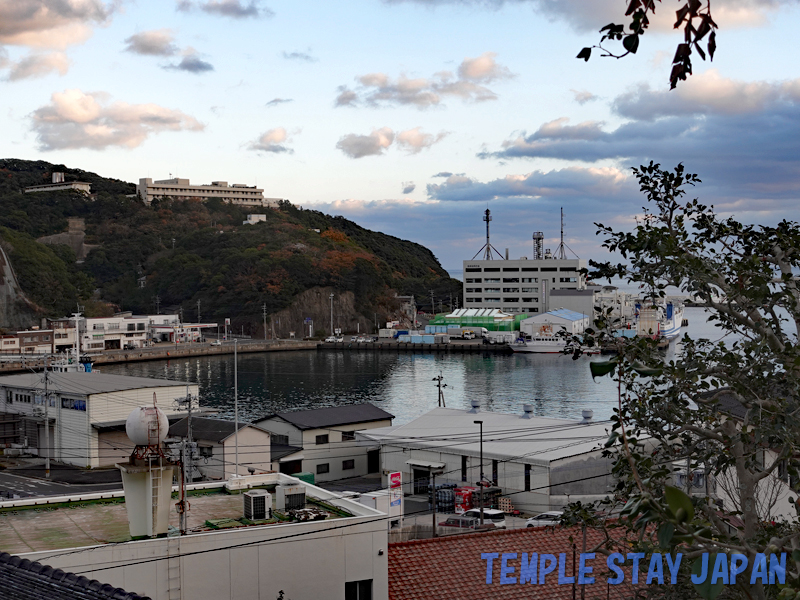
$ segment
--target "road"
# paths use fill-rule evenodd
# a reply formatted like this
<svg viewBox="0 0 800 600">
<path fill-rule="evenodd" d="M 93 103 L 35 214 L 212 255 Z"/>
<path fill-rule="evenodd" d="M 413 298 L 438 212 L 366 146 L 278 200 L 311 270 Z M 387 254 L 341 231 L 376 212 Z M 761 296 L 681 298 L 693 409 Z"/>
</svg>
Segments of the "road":
<svg viewBox="0 0 800 600">
<path fill-rule="evenodd" d="M 59 496 L 80 493 L 89 493 L 120 490 L 122 484 L 118 482 L 86 485 L 86 484 L 79 485 L 51 482 L 17 475 L 7 472 L 0 472 L 0 501 L 17 495 L 23 498 L 32 497 Z"/>
</svg>

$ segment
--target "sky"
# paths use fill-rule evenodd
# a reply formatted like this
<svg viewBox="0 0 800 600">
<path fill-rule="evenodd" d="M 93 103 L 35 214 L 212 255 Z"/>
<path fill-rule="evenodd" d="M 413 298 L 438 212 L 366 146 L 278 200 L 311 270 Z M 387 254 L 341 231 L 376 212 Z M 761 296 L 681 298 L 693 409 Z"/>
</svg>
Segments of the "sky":
<svg viewBox="0 0 800 600">
<path fill-rule="evenodd" d="M 681 162 L 704 181 L 691 194 L 742 221 L 767 224 L 800 217 L 800 67 L 796 58 L 800 16 L 799 0 L 715 0 L 711 6 L 719 28 L 714 62 L 694 61 L 694 75 L 670 92 L 668 78 L 679 34 L 671 28 L 678 0 L 663 0 L 636 54 L 620 60 L 595 56 L 587 62 L 575 58 L 580 49 L 597 43 L 602 25 L 623 20 L 625 0 L 350 0 L 346 2 L 282 0 L 0 0 L 0 157 L 50 161 L 133 182 L 141 178 L 188 177 L 194 185 L 220 180 L 263 187 L 266 197 L 285 198 L 297 205 L 351 218 L 362 226 L 426 245 L 454 273 L 484 244 L 483 210 L 492 210 L 492 244 L 512 257 L 531 256 L 531 233 L 543 230 L 547 249 L 559 246 L 560 208 L 565 212 L 565 242 L 582 259 L 605 259 L 595 222 L 630 229 L 645 202 L 629 169 L 652 160 L 670 168 Z"/>
</svg>

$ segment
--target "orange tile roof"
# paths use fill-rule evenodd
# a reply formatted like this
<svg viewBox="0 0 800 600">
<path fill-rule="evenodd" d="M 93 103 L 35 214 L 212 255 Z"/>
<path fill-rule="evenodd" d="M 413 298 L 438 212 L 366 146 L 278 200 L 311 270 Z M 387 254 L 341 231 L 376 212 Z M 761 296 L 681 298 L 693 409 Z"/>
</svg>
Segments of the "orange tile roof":
<svg viewBox="0 0 800 600">
<path fill-rule="evenodd" d="M 588 600 L 628 600 L 634 596 L 633 587 L 630 583 L 630 563 L 621 566 L 626 576 L 623 584 L 608 585 L 609 573 L 604 556 L 600 554 L 586 564 L 593 566 L 594 584 L 575 585 L 575 597 L 572 584 L 558 584 L 558 568 L 546 576 L 544 584 L 500 584 L 501 557 L 505 553 L 517 553 L 517 560 L 509 560 L 507 565 L 516 567 L 511 577 L 519 578 L 522 553 L 554 554 L 566 553 L 565 576 L 573 576 L 573 561 L 571 536 L 577 545 L 576 556 L 579 560 L 582 544 L 582 528 L 534 528 L 452 535 L 433 539 L 389 544 L 389 600 L 531 600 L 566 600 L 581 599 L 581 587 L 585 587 L 583 599 Z M 603 540 L 602 532 L 587 529 L 587 552 Z M 487 585 L 487 560 L 481 558 L 481 553 L 496 553 L 500 556 L 493 560 L 492 583 Z"/>
</svg>

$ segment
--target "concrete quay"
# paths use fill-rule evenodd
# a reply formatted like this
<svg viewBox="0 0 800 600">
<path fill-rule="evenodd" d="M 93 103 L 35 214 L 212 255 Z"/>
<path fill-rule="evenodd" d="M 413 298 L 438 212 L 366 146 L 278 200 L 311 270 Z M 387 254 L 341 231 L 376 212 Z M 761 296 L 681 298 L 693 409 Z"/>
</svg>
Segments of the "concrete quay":
<svg viewBox="0 0 800 600">
<path fill-rule="evenodd" d="M 401 343 L 394 341 L 380 341 L 376 342 L 341 342 L 337 343 L 325 342 L 318 345 L 319 350 L 342 350 L 358 352 L 384 352 L 407 353 L 424 352 L 447 353 L 464 353 L 481 354 L 485 353 L 498 354 L 509 354 L 513 351 L 505 344 L 484 344 L 479 341 L 473 342 L 452 342 L 448 344 L 442 344 Z"/>
</svg>

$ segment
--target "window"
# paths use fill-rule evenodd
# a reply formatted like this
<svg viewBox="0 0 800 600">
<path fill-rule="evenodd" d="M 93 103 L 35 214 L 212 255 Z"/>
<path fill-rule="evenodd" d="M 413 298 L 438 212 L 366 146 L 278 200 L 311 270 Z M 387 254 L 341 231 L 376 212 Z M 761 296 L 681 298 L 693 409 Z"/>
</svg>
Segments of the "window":
<svg viewBox="0 0 800 600">
<path fill-rule="evenodd" d="M 500 283 L 500 278 L 485 278 L 484 281 L 484 283 Z"/>
<path fill-rule="evenodd" d="M 484 288 L 484 291 L 488 293 L 498 293 L 500 292 L 500 288 Z"/>
<path fill-rule="evenodd" d="M 329 463 L 326 463 L 322 464 L 318 464 L 316 468 L 316 473 L 319 474 L 324 474 L 329 473 Z"/>
<path fill-rule="evenodd" d="M 328 444 L 329 442 L 329 437 L 328 433 L 323 435 L 317 435 L 316 438 L 316 445 L 321 445 Z"/>
<path fill-rule="evenodd" d="M 345 600 L 372 600 L 372 579 L 364 580 L 348 582 L 345 583 Z"/>
<path fill-rule="evenodd" d="M 503 288 L 503 293 L 517 293 L 520 291 L 519 288 Z"/>
<path fill-rule="evenodd" d="M 522 283 L 536 283 L 538 282 L 538 278 L 523 278 L 521 279 Z"/>
<path fill-rule="evenodd" d="M 271 434 L 271 443 L 282 445 L 289 445 L 288 435 Z"/>
<path fill-rule="evenodd" d="M 468 272 L 481 272 L 481 269 L 479 268 L 466 268 L 465 271 Z"/>
<path fill-rule="evenodd" d="M 529 297 L 527 298 L 522 298 L 522 302 L 525 303 L 538 303 L 538 298 L 535 298 Z"/>
<path fill-rule="evenodd" d="M 482 288 L 466 288 L 466 293 L 478 293 L 482 292 Z"/>
<path fill-rule="evenodd" d="M 540 269 L 536 268 L 522 268 L 521 270 L 524 272 L 536 272 Z"/>
<path fill-rule="evenodd" d="M 577 282 L 577 278 L 573 277 L 561 277 L 560 280 L 561 283 L 572 283 Z"/>
<path fill-rule="evenodd" d="M 519 283 L 519 278 L 505 278 L 504 276 L 503 281 L 505 283 Z"/>
<path fill-rule="evenodd" d="M 481 283 L 482 279 L 480 278 L 467 278 L 466 281 L 466 283 Z"/>
<path fill-rule="evenodd" d="M 468 466 L 468 456 L 461 456 L 461 482 L 467 482 L 467 478 L 468 476 L 467 472 Z"/>
<path fill-rule="evenodd" d="M 519 272 L 520 269 L 518 268 L 503 268 L 503 271 L 506 272 Z"/>
<path fill-rule="evenodd" d="M 538 291 L 538 287 L 528 287 L 526 288 L 524 287 L 520 290 L 524 293 L 537 293 Z"/>
<path fill-rule="evenodd" d="M 135 331 L 135 325 L 136 324 L 131 323 L 127 324 L 127 331 Z"/>
<path fill-rule="evenodd" d="M 343 431 L 342 434 L 342 440 L 343 442 L 348 441 L 354 441 L 355 439 L 355 431 Z"/>
<path fill-rule="evenodd" d="M 488 268 L 484 269 L 484 272 L 499 272 L 500 270 L 500 268 Z"/>
<path fill-rule="evenodd" d="M 199 446 L 198 450 L 199 450 L 200 457 L 205 458 L 211 458 L 213 454 L 213 448 L 210 446 Z"/>
<path fill-rule="evenodd" d="M 531 491 L 531 465 L 525 463 L 524 468 L 524 491 Z"/>
<path fill-rule="evenodd" d="M 511 303 L 515 303 L 519 302 L 519 298 L 511 297 L 506 297 L 508 298 L 504 298 L 504 302 Z"/>
<path fill-rule="evenodd" d="M 137 323 L 137 330 L 140 331 L 144 331 L 145 329 L 145 324 L 143 323 Z"/>
<path fill-rule="evenodd" d="M 354 459 L 350 459 L 342 461 L 342 469 L 345 470 L 353 470 L 355 467 L 354 463 Z"/>
<path fill-rule="evenodd" d="M 466 302 L 481 302 L 481 298 L 479 297 L 477 298 L 466 298 Z"/>
<path fill-rule="evenodd" d="M 500 302 L 500 298 L 487 298 L 489 297 L 485 298 L 485 302 L 490 303 L 498 303 Z"/>
</svg>

